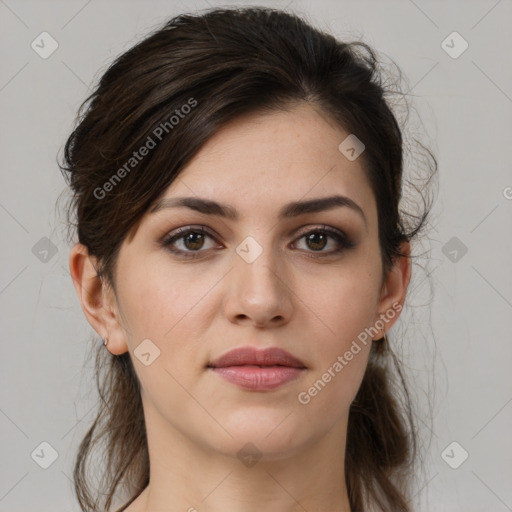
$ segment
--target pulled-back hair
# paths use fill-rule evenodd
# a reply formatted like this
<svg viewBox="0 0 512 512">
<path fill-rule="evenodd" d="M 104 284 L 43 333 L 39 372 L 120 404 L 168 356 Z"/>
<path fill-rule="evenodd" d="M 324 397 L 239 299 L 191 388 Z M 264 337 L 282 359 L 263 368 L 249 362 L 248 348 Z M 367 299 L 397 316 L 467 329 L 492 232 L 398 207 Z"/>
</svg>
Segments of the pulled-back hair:
<svg viewBox="0 0 512 512">
<path fill-rule="evenodd" d="M 391 108 L 391 98 L 403 99 L 405 95 L 390 83 L 386 86 L 375 50 L 361 41 L 343 42 L 315 28 L 299 16 L 275 9 L 254 7 L 212 9 L 196 14 L 183 14 L 171 19 L 122 55 L 105 71 L 91 95 L 82 103 L 74 130 L 66 142 L 61 169 L 73 193 L 68 210 L 68 228 L 76 228 L 78 239 L 98 261 L 98 276 L 115 289 L 115 266 L 122 240 L 133 237 L 142 217 L 173 182 L 187 163 L 220 128 L 245 113 L 287 111 L 306 102 L 366 145 L 359 159 L 376 198 L 379 240 L 384 276 L 398 257 L 410 257 L 400 251 L 401 244 L 416 238 L 426 223 L 431 204 L 423 200 L 423 209 L 406 212 L 401 206 L 404 143 L 400 127 Z M 417 454 L 417 433 L 409 396 L 399 360 L 388 344 L 374 341 L 365 375 L 349 413 L 345 463 L 346 483 L 352 512 L 374 509 L 396 512 L 410 510 L 409 482 Z M 75 491 L 83 512 L 109 511 L 119 490 L 128 489 L 123 511 L 149 483 L 149 458 L 140 387 L 129 353 L 113 355 L 97 342 L 96 365 L 97 386 L 101 400 L 97 417 L 79 446 L 74 469 Z M 103 444 L 104 472 L 98 479 L 99 489 L 93 485 L 86 471 L 94 450 Z M 144 158 L 127 166 L 134 153 L 151 140 L 155 145 Z M 430 171 L 438 170 L 435 158 L 426 147 Z"/>
</svg>

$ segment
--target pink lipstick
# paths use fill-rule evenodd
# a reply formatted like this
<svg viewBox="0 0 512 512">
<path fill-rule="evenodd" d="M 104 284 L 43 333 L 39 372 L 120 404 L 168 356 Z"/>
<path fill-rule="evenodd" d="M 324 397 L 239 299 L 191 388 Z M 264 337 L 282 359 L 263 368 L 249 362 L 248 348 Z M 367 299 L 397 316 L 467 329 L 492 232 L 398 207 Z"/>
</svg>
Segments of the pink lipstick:
<svg viewBox="0 0 512 512">
<path fill-rule="evenodd" d="M 247 390 L 256 391 L 265 391 L 274 389 L 287 383 L 299 377 L 306 368 L 302 362 L 284 350 L 278 348 L 256 349 L 252 347 L 243 347 L 228 352 L 208 365 L 211 370 L 225 380 Z"/>
</svg>

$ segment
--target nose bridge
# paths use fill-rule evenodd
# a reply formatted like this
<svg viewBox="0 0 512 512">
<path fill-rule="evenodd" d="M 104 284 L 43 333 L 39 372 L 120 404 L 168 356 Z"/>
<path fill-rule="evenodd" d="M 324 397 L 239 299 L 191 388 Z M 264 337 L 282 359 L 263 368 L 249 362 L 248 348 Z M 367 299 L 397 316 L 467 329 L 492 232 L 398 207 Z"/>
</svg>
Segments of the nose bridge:
<svg viewBox="0 0 512 512">
<path fill-rule="evenodd" d="M 248 236 L 237 246 L 235 259 L 236 265 L 240 270 L 240 276 L 250 288 L 267 288 L 276 289 L 277 285 L 276 280 L 279 280 L 277 274 L 277 259 L 273 249 L 271 237 L 260 234 L 255 236 Z M 267 294 L 271 290 L 267 289 Z"/>
<path fill-rule="evenodd" d="M 230 278 L 235 280 L 232 292 L 230 314 L 237 316 L 241 315 L 249 317 L 261 324 L 277 316 L 286 317 L 289 311 L 289 293 L 288 288 L 285 284 L 286 279 L 282 275 L 282 266 L 273 246 L 271 236 L 257 235 L 247 237 L 237 246 L 234 258 L 234 268 Z"/>
</svg>

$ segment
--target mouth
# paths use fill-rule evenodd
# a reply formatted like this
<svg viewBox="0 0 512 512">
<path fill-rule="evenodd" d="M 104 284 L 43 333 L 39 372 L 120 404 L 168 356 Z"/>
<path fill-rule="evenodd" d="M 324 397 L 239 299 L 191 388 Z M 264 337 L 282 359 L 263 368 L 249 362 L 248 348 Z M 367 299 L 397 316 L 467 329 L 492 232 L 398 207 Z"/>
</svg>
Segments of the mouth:
<svg viewBox="0 0 512 512">
<path fill-rule="evenodd" d="M 258 350 L 252 347 L 243 347 L 231 351 L 208 364 L 207 368 L 226 381 L 236 385 L 240 388 L 253 391 L 267 391 L 279 387 L 300 377 L 307 368 L 300 360 L 284 350 L 277 348 L 269 348 L 262 350 Z"/>
</svg>

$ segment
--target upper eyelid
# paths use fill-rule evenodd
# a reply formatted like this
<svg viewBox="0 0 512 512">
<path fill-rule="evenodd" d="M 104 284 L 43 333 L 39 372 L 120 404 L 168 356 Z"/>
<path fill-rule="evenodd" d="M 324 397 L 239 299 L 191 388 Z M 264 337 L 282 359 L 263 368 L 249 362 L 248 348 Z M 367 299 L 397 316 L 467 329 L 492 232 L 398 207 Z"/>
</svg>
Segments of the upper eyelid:
<svg viewBox="0 0 512 512">
<path fill-rule="evenodd" d="M 213 237 L 221 236 L 216 234 L 214 230 L 204 225 L 198 224 L 187 224 L 165 232 L 162 238 L 167 238 L 185 233 L 189 231 L 196 231 L 203 232 Z M 345 229 L 332 226 L 322 223 L 310 225 L 296 229 L 291 230 L 295 236 L 305 234 L 312 230 L 331 230 L 343 234 L 348 237 L 349 235 Z"/>
<path fill-rule="evenodd" d="M 174 229 L 166 233 L 161 239 L 161 243 L 170 243 L 172 239 L 173 241 L 179 240 L 189 232 L 199 232 L 208 236 L 217 241 L 219 237 L 214 233 L 212 233 L 210 228 L 203 225 L 193 225 L 185 225 Z M 297 238 L 301 238 L 311 232 L 320 231 L 326 231 L 331 236 L 337 235 L 349 243 L 353 243 L 352 237 L 348 235 L 345 230 L 324 224 L 318 224 L 309 226 L 308 226 L 294 230 L 293 236 Z M 194 251 L 198 253 L 203 251 Z"/>
</svg>

